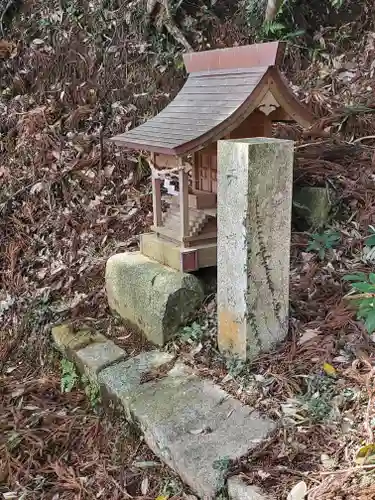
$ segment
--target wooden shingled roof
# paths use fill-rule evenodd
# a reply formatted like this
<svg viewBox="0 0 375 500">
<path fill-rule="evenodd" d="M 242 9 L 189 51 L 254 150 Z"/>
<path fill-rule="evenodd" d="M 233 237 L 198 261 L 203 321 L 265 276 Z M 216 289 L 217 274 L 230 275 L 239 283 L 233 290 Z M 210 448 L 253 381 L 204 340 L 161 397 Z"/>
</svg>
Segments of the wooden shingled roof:
<svg viewBox="0 0 375 500">
<path fill-rule="evenodd" d="M 307 128 L 312 122 L 312 115 L 297 99 L 277 68 L 283 53 L 284 45 L 277 42 L 267 43 L 194 53 L 184 54 L 184 62 L 189 76 L 183 88 L 169 105 L 152 119 L 126 133 L 115 136 L 111 140 L 120 146 L 130 149 L 142 150 L 170 155 L 183 155 L 199 150 L 211 143 L 223 138 L 233 130 L 248 116 L 255 110 L 269 90 L 292 119 Z"/>
</svg>

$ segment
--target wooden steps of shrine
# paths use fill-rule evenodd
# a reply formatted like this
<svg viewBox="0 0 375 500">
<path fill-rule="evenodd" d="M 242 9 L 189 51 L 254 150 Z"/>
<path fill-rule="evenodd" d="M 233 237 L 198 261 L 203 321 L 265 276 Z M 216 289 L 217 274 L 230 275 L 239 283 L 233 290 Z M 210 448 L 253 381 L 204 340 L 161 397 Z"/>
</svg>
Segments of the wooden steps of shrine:
<svg viewBox="0 0 375 500">
<path fill-rule="evenodd" d="M 207 221 L 210 216 L 205 210 L 198 210 L 189 208 L 189 232 L 188 236 L 193 237 L 199 235 Z M 181 233 L 181 222 L 179 206 L 172 204 L 165 213 L 163 219 L 163 227 L 167 230 L 172 232 L 178 237 Z"/>
</svg>

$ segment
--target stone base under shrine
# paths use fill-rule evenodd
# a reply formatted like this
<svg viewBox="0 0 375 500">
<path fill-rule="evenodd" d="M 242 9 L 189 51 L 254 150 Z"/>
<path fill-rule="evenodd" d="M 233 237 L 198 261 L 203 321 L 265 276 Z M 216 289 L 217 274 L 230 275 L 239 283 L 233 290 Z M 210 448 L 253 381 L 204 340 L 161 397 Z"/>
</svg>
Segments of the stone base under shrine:
<svg viewBox="0 0 375 500">
<path fill-rule="evenodd" d="M 154 233 L 141 234 L 140 241 L 140 250 L 142 254 L 157 261 L 158 262 L 181 272 L 194 272 L 201 268 L 217 266 L 217 247 L 216 243 L 207 244 L 184 248 L 179 245 L 176 242 L 165 239 Z"/>
<path fill-rule="evenodd" d="M 129 325 L 139 330 L 153 343 L 157 345 L 163 345 L 171 339 L 179 330 L 196 312 L 201 306 L 204 296 L 203 286 L 198 278 L 192 274 L 182 273 L 159 263 L 139 252 L 127 252 L 113 255 L 107 260 L 105 277 L 106 291 L 110 309 L 118 314 Z"/>
</svg>

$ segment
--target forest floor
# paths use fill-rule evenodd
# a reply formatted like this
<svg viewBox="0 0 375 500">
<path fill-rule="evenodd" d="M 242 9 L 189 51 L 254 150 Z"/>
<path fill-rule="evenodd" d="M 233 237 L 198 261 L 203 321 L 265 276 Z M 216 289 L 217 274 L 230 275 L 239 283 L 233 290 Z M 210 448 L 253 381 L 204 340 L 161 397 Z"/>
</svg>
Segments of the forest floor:
<svg viewBox="0 0 375 500">
<path fill-rule="evenodd" d="M 184 81 L 180 55 L 166 36 L 154 31 L 147 40 L 134 27 L 144 28 L 144 19 L 137 17 L 137 1 L 133 10 L 117 6 L 115 2 L 68 2 L 63 9 L 59 2 L 29 1 L 0 41 L 0 271 L 2 279 L 0 295 L 0 490 L 5 499 L 43 499 L 192 498 L 182 485 L 149 451 L 142 441 L 118 416 L 109 415 L 85 395 L 85 387 L 78 381 L 70 392 L 62 392 L 61 358 L 53 349 L 50 336 L 51 325 L 68 320 L 89 326 L 113 338 L 134 354 L 150 346 L 111 317 L 106 303 L 103 280 L 105 261 L 114 253 L 138 248 L 138 236 L 152 224 L 152 201 L 146 158 L 123 154 L 107 144 L 105 139 L 153 116 L 174 96 Z M 277 136 L 296 140 L 295 185 L 330 186 L 335 214 L 324 229 L 323 256 L 307 247 L 314 236 L 295 227 L 292 236 L 290 337 L 274 352 L 260 357 L 250 366 L 224 360 L 216 350 L 215 296 L 209 298 L 195 322 L 184 330 L 182 339 L 165 347 L 243 400 L 281 422 L 281 428 L 253 455 L 231 466 L 231 473 L 238 473 L 284 500 L 295 484 L 305 482 L 311 499 L 375 499 L 374 432 L 374 373 L 375 341 L 346 299 L 350 286 L 343 276 L 373 270 L 375 258 L 371 251 L 371 225 L 375 223 L 375 34 L 364 8 L 363 16 L 340 27 L 328 25 L 316 31 L 314 51 L 299 50 L 298 41 L 291 42 L 284 69 L 299 96 L 318 117 L 314 131 L 306 134 L 294 126 L 279 126 Z M 184 24 L 195 50 L 244 43 L 250 39 L 243 26 L 223 10 L 214 14 L 198 2 L 194 19 Z M 332 233 L 340 235 L 334 246 L 327 243 Z"/>
</svg>

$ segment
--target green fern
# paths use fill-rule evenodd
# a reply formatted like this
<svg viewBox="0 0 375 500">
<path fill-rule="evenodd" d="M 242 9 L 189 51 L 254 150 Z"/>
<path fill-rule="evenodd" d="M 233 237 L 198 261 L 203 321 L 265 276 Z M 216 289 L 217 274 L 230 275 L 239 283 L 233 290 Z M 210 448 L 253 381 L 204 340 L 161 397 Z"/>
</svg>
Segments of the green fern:
<svg viewBox="0 0 375 500">
<path fill-rule="evenodd" d="M 294 13 L 301 8 L 300 3 L 296 0 L 280 0 L 276 3 L 278 8 L 275 18 L 271 21 L 266 21 L 263 25 L 261 20 L 264 16 L 267 4 L 267 0 L 258 1 L 252 0 L 246 0 L 245 14 L 247 23 L 250 28 L 255 28 L 258 33 L 258 39 L 263 40 L 289 40 L 294 41 L 299 37 L 305 34 L 305 30 L 297 29 L 295 17 Z M 344 7 L 346 0 L 329 0 L 328 5 L 337 11 Z"/>
<path fill-rule="evenodd" d="M 61 392 L 69 392 L 72 390 L 79 380 L 79 378 L 74 365 L 72 362 L 66 359 L 62 359 L 61 362 Z"/>
<path fill-rule="evenodd" d="M 312 234 L 308 245 L 306 249 L 308 252 L 313 251 L 318 253 L 320 259 L 323 260 L 325 257 L 327 250 L 331 249 L 339 243 L 340 239 L 340 233 L 336 232 L 328 231 L 323 232 L 325 233 L 316 233 Z"/>
<path fill-rule="evenodd" d="M 351 292 L 348 297 L 353 296 L 352 304 L 357 308 L 357 318 L 363 320 L 368 333 L 372 334 L 375 330 L 375 273 L 371 273 L 368 275 L 362 272 L 357 272 L 359 273 L 344 276 L 343 280 L 350 282 L 351 288 Z"/>
</svg>

